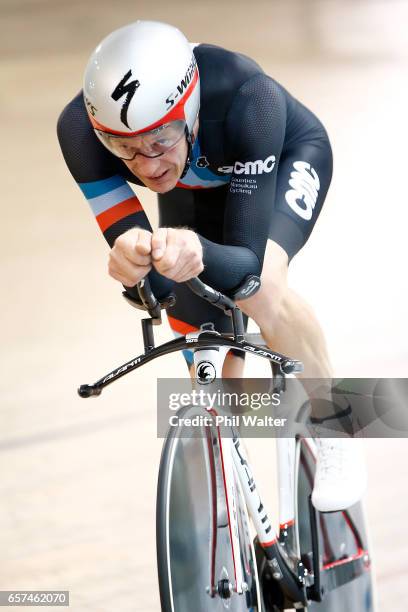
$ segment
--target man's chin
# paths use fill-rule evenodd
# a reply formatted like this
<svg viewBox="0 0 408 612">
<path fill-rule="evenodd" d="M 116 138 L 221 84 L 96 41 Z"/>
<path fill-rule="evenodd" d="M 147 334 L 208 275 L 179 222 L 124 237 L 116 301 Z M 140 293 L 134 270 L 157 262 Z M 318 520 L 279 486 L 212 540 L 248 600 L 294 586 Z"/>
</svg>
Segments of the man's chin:
<svg viewBox="0 0 408 612">
<path fill-rule="evenodd" d="M 166 193 L 174 188 L 174 186 L 169 186 L 165 185 L 159 186 L 150 185 L 150 184 L 145 186 L 152 191 L 159 194 L 163 194 Z"/>
<path fill-rule="evenodd" d="M 178 180 L 179 179 L 176 180 L 172 179 L 171 181 L 170 179 L 165 181 L 161 184 L 156 184 L 155 181 L 149 181 L 147 185 L 146 186 L 151 190 L 157 193 L 163 194 L 168 192 L 172 190 L 176 187 Z"/>
</svg>

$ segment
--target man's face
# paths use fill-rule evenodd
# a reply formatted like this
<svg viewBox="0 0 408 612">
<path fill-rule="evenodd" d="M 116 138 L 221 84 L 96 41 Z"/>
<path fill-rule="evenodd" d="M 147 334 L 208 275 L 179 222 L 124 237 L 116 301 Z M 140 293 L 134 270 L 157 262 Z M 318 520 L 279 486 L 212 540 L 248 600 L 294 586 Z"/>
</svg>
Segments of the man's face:
<svg viewBox="0 0 408 612">
<path fill-rule="evenodd" d="M 173 148 L 162 155 L 158 157 L 152 158 L 137 154 L 133 160 L 122 160 L 132 173 L 147 187 L 151 190 L 158 193 L 165 193 L 173 189 L 176 185 L 184 169 L 187 157 L 188 149 L 186 138 L 182 138 Z"/>
</svg>

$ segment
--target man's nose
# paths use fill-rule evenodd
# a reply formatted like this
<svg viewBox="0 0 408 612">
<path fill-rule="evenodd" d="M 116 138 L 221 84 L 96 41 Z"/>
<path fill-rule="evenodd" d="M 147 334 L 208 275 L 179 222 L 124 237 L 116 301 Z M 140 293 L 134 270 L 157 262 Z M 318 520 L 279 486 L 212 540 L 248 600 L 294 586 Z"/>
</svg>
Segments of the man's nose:
<svg viewBox="0 0 408 612">
<path fill-rule="evenodd" d="M 133 165 L 135 169 L 143 174 L 148 176 L 152 176 L 158 172 L 160 164 L 160 158 L 152 158 L 146 157 L 138 153 L 133 161 Z"/>
</svg>

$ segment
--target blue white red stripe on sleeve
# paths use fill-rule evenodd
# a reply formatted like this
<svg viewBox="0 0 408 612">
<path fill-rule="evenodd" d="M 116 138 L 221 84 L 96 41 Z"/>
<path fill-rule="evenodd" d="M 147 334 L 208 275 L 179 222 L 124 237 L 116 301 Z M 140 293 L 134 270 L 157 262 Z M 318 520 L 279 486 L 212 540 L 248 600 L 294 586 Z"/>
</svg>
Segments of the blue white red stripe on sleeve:
<svg viewBox="0 0 408 612">
<path fill-rule="evenodd" d="M 85 183 L 79 183 L 79 187 L 89 203 L 102 232 L 104 232 L 111 226 L 122 219 L 134 213 L 144 211 L 140 202 L 127 182 L 118 174 L 107 179 Z"/>
</svg>

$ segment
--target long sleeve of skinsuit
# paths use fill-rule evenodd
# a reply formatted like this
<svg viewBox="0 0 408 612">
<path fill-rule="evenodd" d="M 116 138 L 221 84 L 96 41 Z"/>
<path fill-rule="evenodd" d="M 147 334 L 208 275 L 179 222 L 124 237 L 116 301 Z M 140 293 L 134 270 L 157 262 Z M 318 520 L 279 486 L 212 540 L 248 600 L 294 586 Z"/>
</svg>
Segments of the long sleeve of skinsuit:
<svg viewBox="0 0 408 612">
<path fill-rule="evenodd" d="M 117 237 L 135 226 L 152 231 L 149 221 L 139 201 L 127 180 L 140 184 L 128 170 L 121 160 L 116 158 L 105 149 L 96 136 L 89 121 L 81 92 L 65 107 L 59 118 L 57 128 L 58 138 L 65 161 L 74 179 L 89 203 L 98 225 L 110 247 L 112 247 Z M 148 275 L 155 295 L 160 299 L 168 295 L 174 283 L 153 270 Z M 138 297 L 135 288 L 126 288 L 132 296 Z"/>
</svg>

